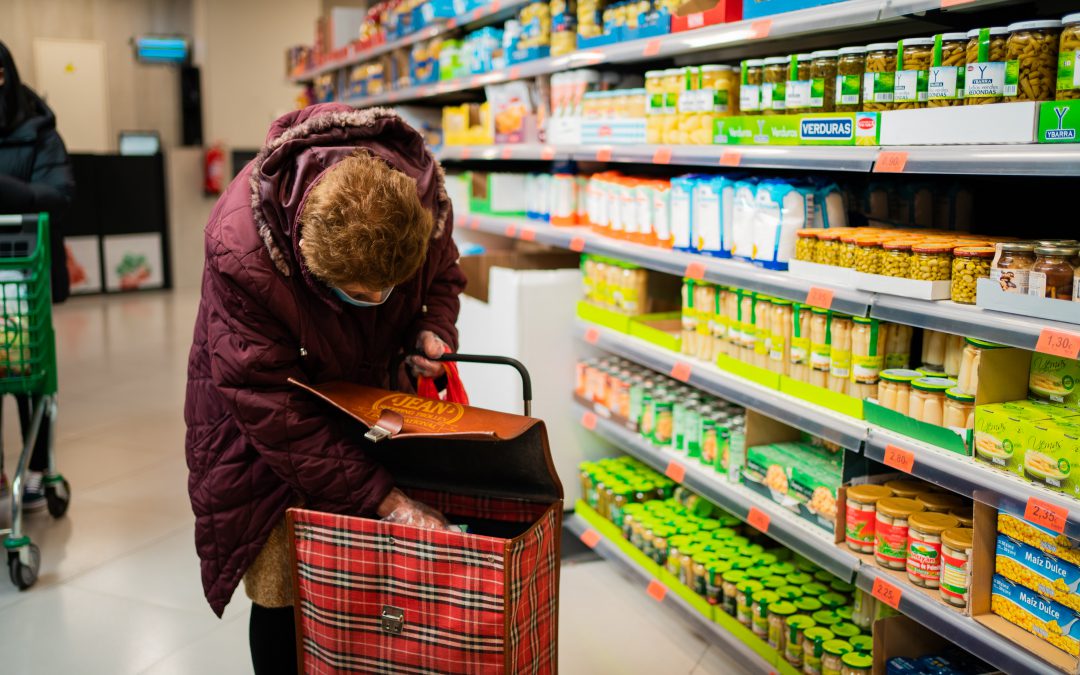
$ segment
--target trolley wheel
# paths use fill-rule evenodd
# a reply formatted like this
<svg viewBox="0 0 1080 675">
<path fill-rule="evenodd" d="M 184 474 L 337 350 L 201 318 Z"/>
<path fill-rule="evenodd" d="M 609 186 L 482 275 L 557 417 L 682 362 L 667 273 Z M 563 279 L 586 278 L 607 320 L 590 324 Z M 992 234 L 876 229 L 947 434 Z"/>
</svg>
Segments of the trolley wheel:
<svg viewBox="0 0 1080 675">
<path fill-rule="evenodd" d="M 61 479 L 51 484 L 47 484 L 45 488 L 45 494 L 49 513 L 55 518 L 60 518 L 64 516 L 69 507 L 71 496 L 71 491 L 69 482 L 65 479 Z"/>
<path fill-rule="evenodd" d="M 36 544 L 27 544 L 30 561 L 28 565 L 22 562 L 18 551 L 8 551 L 9 574 L 12 582 L 19 590 L 25 590 L 31 587 L 37 581 L 40 568 L 40 550 Z"/>
</svg>

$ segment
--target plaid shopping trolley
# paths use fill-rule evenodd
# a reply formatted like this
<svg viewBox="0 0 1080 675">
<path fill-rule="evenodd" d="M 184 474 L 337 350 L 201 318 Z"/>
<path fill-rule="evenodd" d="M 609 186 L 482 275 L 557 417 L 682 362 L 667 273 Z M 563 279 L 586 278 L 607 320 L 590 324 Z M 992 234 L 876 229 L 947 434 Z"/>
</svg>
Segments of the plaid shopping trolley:
<svg viewBox="0 0 1080 675">
<path fill-rule="evenodd" d="M 452 523 L 465 526 L 463 532 L 433 531 L 371 519 L 292 509 L 288 515 L 294 574 L 298 649 L 301 672 L 507 674 L 556 672 L 562 489 L 551 458 L 544 424 L 540 420 L 344 383 L 309 386 L 294 382 L 360 422 L 357 433 L 371 443 L 368 449 L 394 476 L 399 489 L 442 512 Z M 453 359 L 504 363 L 509 360 L 451 355 Z M 526 380 L 526 400 L 531 399 L 526 372 L 514 361 Z"/>
</svg>

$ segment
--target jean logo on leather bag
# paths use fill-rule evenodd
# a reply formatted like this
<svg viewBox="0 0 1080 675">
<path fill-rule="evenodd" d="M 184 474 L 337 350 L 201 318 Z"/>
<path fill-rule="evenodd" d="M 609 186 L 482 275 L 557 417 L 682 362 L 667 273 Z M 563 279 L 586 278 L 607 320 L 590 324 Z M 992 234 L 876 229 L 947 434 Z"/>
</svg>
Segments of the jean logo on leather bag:
<svg viewBox="0 0 1080 675">
<path fill-rule="evenodd" d="M 404 418 L 406 426 L 417 427 L 429 430 L 440 430 L 453 425 L 461 419 L 466 409 L 460 404 L 416 397 L 405 394 L 395 393 L 380 398 L 372 406 L 372 410 L 377 418 L 383 410 L 391 410 L 400 414 Z"/>
</svg>

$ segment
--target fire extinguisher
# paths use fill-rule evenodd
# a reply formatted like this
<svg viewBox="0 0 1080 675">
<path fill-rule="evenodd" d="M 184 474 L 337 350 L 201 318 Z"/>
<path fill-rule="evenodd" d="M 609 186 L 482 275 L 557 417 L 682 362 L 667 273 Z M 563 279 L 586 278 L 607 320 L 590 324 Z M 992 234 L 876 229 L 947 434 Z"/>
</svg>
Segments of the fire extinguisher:
<svg viewBox="0 0 1080 675">
<path fill-rule="evenodd" d="M 204 158 L 204 194 L 212 196 L 220 195 L 223 189 L 225 174 L 225 153 L 221 144 L 217 143 L 207 149 Z"/>
</svg>

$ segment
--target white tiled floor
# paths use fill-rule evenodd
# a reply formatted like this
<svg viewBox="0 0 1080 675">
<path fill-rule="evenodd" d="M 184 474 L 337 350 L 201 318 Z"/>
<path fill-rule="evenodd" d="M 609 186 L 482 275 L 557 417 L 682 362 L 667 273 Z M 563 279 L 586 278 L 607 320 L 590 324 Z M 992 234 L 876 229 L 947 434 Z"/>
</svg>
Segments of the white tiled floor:
<svg viewBox="0 0 1080 675">
<path fill-rule="evenodd" d="M 77 299 L 55 309 L 60 357 L 61 397 L 57 447 L 59 468 L 73 485 L 73 501 L 68 517 L 54 522 L 47 514 L 29 517 L 29 532 L 42 551 L 42 574 L 37 586 L 21 594 L 0 576 L 0 672 L 18 674 L 226 674 L 251 672 L 247 649 L 247 602 L 240 590 L 221 621 L 215 618 L 203 600 L 193 545 L 193 520 L 186 496 L 182 413 L 187 355 L 197 297 L 186 293 L 160 293 L 118 297 Z M 565 674 L 739 673 L 723 653 L 671 621 L 643 592 L 601 561 L 566 565 L 562 578 L 560 669 Z M 6 457 L 12 462 L 18 427 L 10 400 L 4 409 Z"/>
</svg>

